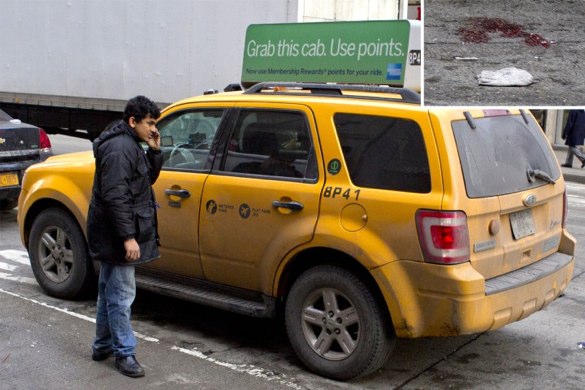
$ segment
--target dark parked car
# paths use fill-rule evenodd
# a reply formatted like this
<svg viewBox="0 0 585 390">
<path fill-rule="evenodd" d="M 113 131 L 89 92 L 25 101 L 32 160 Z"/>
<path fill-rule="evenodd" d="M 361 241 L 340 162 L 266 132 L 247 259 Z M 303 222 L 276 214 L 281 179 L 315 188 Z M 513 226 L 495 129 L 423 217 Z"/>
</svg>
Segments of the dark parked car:
<svg viewBox="0 0 585 390">
<path fill-rule="evenodd" d="M 21 188 L 22 177 L 26 168 L 35 163 L 43 161 L 52 154 L 51 142 L 44 130 L 36 126 L 24 123 L 17 119 L 14 119 L 2 110 L 0 110 L 0 210 L 8 210 L 14 208 L 17 204 L 18 198 Z"/>
</svg>

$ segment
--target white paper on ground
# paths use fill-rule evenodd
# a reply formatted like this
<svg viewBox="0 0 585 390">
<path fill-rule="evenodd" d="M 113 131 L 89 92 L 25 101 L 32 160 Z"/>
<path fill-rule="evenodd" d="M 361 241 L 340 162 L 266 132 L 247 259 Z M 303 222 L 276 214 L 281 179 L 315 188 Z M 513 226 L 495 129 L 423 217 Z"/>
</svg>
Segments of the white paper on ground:
<svg viewBox="0 0 585 390">
<path fill-rule="evenodd" d="M 524 70 L 512 67 L 502 69 L 493 71 L 485 70 L 480 73 L 477 77 L 479 81 L 479 85 L 492 86 L 528 86 L 534 82 L 534 77 L 528 72 Z"/>
</svg>

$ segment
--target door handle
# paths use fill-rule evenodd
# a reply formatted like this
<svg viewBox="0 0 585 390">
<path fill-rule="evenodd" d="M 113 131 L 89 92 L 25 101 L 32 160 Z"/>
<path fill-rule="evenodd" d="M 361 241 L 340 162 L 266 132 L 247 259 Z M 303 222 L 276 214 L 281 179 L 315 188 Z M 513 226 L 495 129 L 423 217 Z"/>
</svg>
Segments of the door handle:
<svg viewBox="0 0 585 390">
<path fill-rule="evenodd" d="M 183 189 L 177 190 L 169 189 L 165 189 L 165 195 L 170 196 L 177 196 L 183 199 L 189 198 L 190 196 L 190 192 L 187 190 Z"/>
<path fill-rule="evenodd" d="M 276 208 L 286 208 L 295 211 L 299 211 L 301 210 L 305 207 L 302 203 L 294 201 L 286 202 L 276 201 L 272 201 L 272 206 Z"/>
</svg>

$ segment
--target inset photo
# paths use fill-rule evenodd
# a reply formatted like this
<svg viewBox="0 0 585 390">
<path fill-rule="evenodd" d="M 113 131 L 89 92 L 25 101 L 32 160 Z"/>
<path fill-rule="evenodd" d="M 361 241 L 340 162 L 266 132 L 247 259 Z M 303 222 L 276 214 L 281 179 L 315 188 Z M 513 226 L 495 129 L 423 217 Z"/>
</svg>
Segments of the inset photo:
<svg viewBox="0 0 585 390">
<path fill-rule="evenodd" d="M 580 106 L 585 102 L 585 22 L 585 0 L 558 1 L 532 0 L 502 0 L 482 1 L 460 0 L 425 0 L 424 8 L 424 105 L 454 106 L 469 105 Z"/>
</svg>

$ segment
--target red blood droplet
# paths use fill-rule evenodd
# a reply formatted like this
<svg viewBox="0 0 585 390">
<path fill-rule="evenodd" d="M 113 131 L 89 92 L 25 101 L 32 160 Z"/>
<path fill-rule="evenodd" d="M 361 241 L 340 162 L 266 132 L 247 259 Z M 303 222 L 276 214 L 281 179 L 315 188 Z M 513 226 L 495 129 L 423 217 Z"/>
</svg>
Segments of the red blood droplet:
<svg viewBox="0 0 585 390">
<path fill-rule="evenodd" d="M 539 34 L 529 33 L 525 31 L 523 26 L 519 24 L 510 22 L 500 18 L 485 18 L 474 17 L 468 18 L 466 26 L 459 29 L 458 32 L 463 42 L 468 43 L 484 43 L 490 40 L 489 33 L 499 33 L 502 37 L 511 38 L 524 37 L 525 43 L 531 46 L 542 46 L 546 48 L 550 47 L 550 42 Z"/>
</svg>

